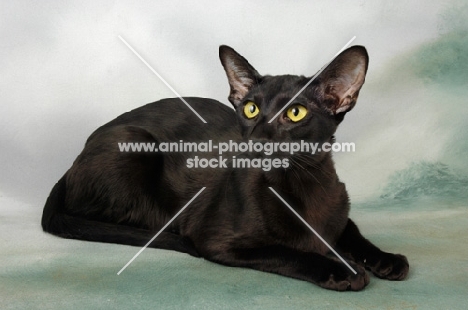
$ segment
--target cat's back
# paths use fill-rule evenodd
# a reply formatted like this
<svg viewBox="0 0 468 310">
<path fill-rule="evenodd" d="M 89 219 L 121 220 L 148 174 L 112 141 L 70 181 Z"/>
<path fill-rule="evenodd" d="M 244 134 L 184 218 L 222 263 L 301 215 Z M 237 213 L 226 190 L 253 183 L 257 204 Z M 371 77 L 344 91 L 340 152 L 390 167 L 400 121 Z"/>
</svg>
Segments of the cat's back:
<svg viewBox="0 0 468 310">
<path fill-rule="evenodd" d="M 89 137 L 88 142 L 97 136 L 123 126 L 133 126 L 142 128 L 150 133 L 159 139 L 176 142 L 182 139 L 186 141 L 199 141 L 205 139 L 212 139 L 216 140 L 223 137 L 228 137 L 237 138 L 240 132 L 239 125 L 236 116 L 235 111 L 231 108 L 214 99 L 193 97 L 184 97 L 184 99 L 190 106 L 194 110 L 207 122 L 205 123 L 179 98 L 169 98 L 150 103 L 123 114 L 106 124 L 100 127 Z"/>
<path fill-rule="evenodd" d="M 184 98 L 197 113 L 204 118 L 206 124 L 178 98 L 165 99 L 148 104 L 123 114 L 97 129 L 88 139 L 84 148 L 66 175 L 66 196 L 63 208 L 66 214 L 86 215 L 89 219 L 133 224 L 142 227 L 158 227 L 165 218 L 157 213 L 178 209 L 180 205 L 179 201 L 185 201 L 194 195 L 190 190 L 191 184 L 207 177 L 208 170 L 196 173 L 187 167 L 187 159 L 198 154 L 191 152 L 168 152 L 156 151 L 162 143 L 178 142 L 182 140 L 187 143 L 213 141 L 213 145 L 220 141 L 237 140 L 240 136 L 240 129 L 234 110 L 213 99 L 188 97 Z M 123 145 L 145 145 L 154 149 L 141 149 L 125 148 Z M 210 153 L 203 153 L 205 157 L 214 155 Z M 165 200 L 166 196 L 173 198 Z"/>
</svg>

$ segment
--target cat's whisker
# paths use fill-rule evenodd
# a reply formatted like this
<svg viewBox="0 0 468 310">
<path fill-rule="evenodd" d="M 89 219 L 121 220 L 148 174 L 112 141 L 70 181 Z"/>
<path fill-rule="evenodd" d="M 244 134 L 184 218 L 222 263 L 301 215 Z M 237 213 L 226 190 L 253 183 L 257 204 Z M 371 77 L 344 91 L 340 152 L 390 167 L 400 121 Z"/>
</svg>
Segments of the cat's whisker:
<svg viewBox="0 0 468 310">
<path fill-rule="evenodd" d="M 301 154 L 298 154 L 294 156 L 295 159 L 299 161 L 305 165 L 310 167 L 321 172 L 322 173 L 324 177 L 326 177 L 330 180 L 334 179 L 334 175 L 328 171 L 324 170 L 320 165 L 320 164 L 316 162 L 312 156 L 309 156 Z"/>
<path fill-rule="evenodd" d="M 324 192 L 326 195 L 327 193 L 327 192 L 320 181 L 319 181 L 315 175 L 306 169 L 297 162 L 292 158 L 290 158 L 291 162 L 291 163 L 295 164 L 300 167 L 300 168 L 314 179 L 320 186 Z"/>
<path fill-rule="evenodd" d="M 299 156 L 295 156 L 294 159 L 299 162 L 300 162 L 306 166 L 302 168 L 309 171 L 308 167 L 309 168 L 313 168 L 311 169 L 317 170 L 323 174 L 323 175 L 329 179 L 330 179 L 331 175 L 330 173 L 322 169 L 322 168 L 319 164 L 314 161 L 309 160 L 311 159 L 311 158 Z"/>
<path fill-rule="evenodd" d="M 296 163 L 292 162 L 291 163 L 292 165 L 290 166 L 290 170 L 293 174 L 295 178 L 296 178 L 298 182 L 301 182 L 301 179 L 298 173 L 294 168 L 294 164 Z"/>
</svg>

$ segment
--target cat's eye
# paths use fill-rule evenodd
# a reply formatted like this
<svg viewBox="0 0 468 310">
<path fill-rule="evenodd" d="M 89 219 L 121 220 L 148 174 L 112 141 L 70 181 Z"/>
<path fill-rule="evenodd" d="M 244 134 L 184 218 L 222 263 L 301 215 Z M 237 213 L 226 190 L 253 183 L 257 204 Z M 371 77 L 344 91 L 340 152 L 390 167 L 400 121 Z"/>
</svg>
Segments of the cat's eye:
<svg viewBox="0 0 468 310">
<path fill-rule="evenodd" d="M 290 120 L 294 122 L 297 122 L 303 119 L 307 114 L 307 110 L 304 106 L 300 105 L 292 105 L 287 111 L 287 115 Z"/>
<path fill-rule="evenodd" d="M 259 111 L 259 109 L 257 105 L 253 102 L 252 101 L 248 101 L 245 105 L 244 108 L 244 112 L 245 116 L 249 119 L 251 119 L 258 115 Z"/>
</svg>

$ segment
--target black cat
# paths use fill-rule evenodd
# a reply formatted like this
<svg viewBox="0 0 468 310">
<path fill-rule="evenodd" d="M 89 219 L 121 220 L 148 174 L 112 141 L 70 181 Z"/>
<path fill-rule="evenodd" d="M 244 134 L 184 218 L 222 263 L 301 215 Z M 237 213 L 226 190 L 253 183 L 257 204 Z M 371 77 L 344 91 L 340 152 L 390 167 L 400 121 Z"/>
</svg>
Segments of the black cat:
<svg viewBox="0 0 468 310">
<path fill-rule="evenodd" d="M 269 122 L 310 79 L 302 76 L 285 75 L 279 76 L 260 75 L 243 57 L 227 46 L 220 46 L 220 57 L 230 84 L 229 99 L 236 111 L 212 99 L 184 98 L 208 123 L 203 122 L 177 98 L 160 100 L 126 113 L 96 130 L 88 139 L 84 149 L 67 172 L 54 187 L 44 207 L 42 226 L 45 231 L 65 238 L 143 246 L 203 187 L 207 187 L 187 208 L 150 246 L 184 252 L 226 265 L 251 268 L 305 280 L 333 290 L 361 290 L 369 283 L 365 268 L 382 279 L 401 280 L 406 277 L 409 267 L 406 257 L 381 251 L 361 235 L 356 225 L 348 218 L 349 208 L 348 196 L 344 184 L 337 178 L 331 154 L 327 152 L 289 154 L 282 151 L 269 156 L 263 153 L 237 152 L 223 155 L 230 160 L 225 168 L 189 168 L 187 160 L 199 157 L 218 158 L 217 153 L 183 152 L 120 152 L 118 142 L 149 142 L 157 146 L 164 142 L 219 142 L 252 140 L 260 143 L 306 141 L 321 143 L 332 142 L 335 131 L 347 112 L 354 107 L 367 70 L 368 56 L 364 47 L 354 46 L 341 53 L 327 67 L 293 102 L 270 123 Z M 345 265 L 329 253 L 329 249 L 273 194 L 269 187 L 274 189 L 326 240 L 342 255 L 358 273 L 354 275 Z M 232 168 L 234 154 L 238 158 L 261 159 L 277 157 L 287 164 L 269 170 L 258 168 Z"/>
</svg>

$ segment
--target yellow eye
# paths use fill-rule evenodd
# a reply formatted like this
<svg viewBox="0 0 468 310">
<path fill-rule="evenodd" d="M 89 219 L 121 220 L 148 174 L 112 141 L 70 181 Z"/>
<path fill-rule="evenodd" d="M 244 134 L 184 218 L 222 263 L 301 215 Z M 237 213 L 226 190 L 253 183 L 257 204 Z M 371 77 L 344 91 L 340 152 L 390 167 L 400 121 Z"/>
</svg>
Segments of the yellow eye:
<svg viewBox="0 0 468 310">
<path fill-rule="evenodd" d="M 249 119 L 251 119 L 258 115 L 259 111 L 259 109 L 257 105 L 253 102 L 252 101 L 248 101 L 245 105 L 244 108 L 244 112 L 245 116 Z"/>
<path fill-rule="evenodd" d="M 288 109 L 287 114 L 288 117 L 291 121 L 296 122 L 297 122 L 303 119 L 307 114 L 307 110 L 304 106 L 300 105 L 294 105 Z"/>
</svg>

